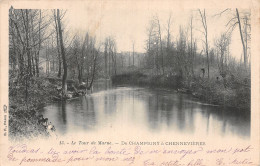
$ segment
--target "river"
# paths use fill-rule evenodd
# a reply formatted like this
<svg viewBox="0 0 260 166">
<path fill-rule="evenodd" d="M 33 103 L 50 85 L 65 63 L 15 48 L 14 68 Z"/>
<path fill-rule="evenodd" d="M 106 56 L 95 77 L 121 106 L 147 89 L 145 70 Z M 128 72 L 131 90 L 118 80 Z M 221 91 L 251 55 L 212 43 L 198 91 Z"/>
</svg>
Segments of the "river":
<svg viewBox="0 0 260 166">
<path fill-rule="evenodd" d="M 135 87 L 114 87 L 108 82 L 100 82 L 96 82 L 93 89 L 93 93 L 67 102 L 58 102 L 52 103 L 42 109 L 43 116 L 48 118 L 51 123 L 55 126 L 57 135 L 65 135 L 77 132 L 86 133 L 100 131 L 103 129 L 117 131 L 131 128 L 133 130 L 143 131 L 151 133 L 155 133 L 166 132 L 174 135 L 203 136 L 235 138 L 246 140 L 250 138 L 250 112 L 242 113 L 236 110 L 224 109 L 218 106 L 214 106 L 201 102 L 189 95 L 176 92 L 172 90 L 155 89 Z"/>
</svg>

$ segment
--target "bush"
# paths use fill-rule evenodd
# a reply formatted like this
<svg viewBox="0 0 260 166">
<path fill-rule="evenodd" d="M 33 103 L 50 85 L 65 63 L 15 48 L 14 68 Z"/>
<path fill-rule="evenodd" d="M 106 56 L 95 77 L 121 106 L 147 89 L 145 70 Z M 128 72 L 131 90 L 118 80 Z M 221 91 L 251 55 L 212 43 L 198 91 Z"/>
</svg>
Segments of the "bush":
<svg viewBox="0 0 260 166">
<path fill-rule="evenodd" d="M 178 89 L 184 88 L 188 92 L 192 92 L 193 96 L 198 98 L 206 102 L 211 104 L 222 105 L 228 107 L 235 107 L 239 109 L 245 109 L 250 110 L 250 88 L 248 84 L 250 85 L 250 79 L 246 78 L 246 85 L 244 75 L 228 75 L 225 80 L 221 77 L 218 79 L 215 78 L 219 75 L 211 75 L 210 79 L 206 78 L 202 78 L 199 76 L 190 77 L 189 80 L 187 77 L 183 77 L 179 75 L 169 75 L 165 74 L 165 76 L 159 75 L 145 75 L 140 72 L 132 72 L 129 73 L 118 75 L 112 77 L 112 84 L 126 84 L 144 86 L 148 86 L 162 88 Z"/>
<path fill-rule="evenodd" d="M 17 81 L 17 78 L 10 78 L 9 83 L 9 135 L 11 139 L 16 139 L 31 138 L 42 135 L 42 136 L 46 136 L 47 134 L 43 125 L 38 123 L 37 116 L 38 109 L 40 109 L 43 105 L 51 100 L 52 96 L 58 95 L 57 94 L 56 88 L 55 84 L 50 83 L 49 79 L 44 78 L 40 78 L 34 77 L 28 79 L 28 77 L 24 77 Z"/>
<path fill-rule="evenodd" d="M 37 119 L 36 112 L 35 110 L 28 110 L 28 109 L 24 107 L 20 107 L 15 109 L 11 108 L 10 107 L 9 116 L 9 135 L 12 140 L 18 140 L 29 139 L 40 136 L 46 137 L 49 135 L 48 134 L 45 129 L 45 127 L 41 124 L 39 124 Z"/>
</svg>

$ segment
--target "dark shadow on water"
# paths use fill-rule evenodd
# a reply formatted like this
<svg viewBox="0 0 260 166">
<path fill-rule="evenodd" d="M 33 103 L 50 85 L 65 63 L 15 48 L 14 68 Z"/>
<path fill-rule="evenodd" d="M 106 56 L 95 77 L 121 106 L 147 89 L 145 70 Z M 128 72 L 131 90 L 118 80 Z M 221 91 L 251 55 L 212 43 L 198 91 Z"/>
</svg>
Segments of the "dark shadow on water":
<svg viewBox="0 0 260 166">
<path fill-rule="evenodd" d="M 194 100 L 191 96 L 170 91 L 158 90 L 142 88 L 120 87 L 111 89 L 111 84 L 99 82 L 93 89 L 94 93 L 69 102 L 54 103 L 44 108 L 43 114 L 51 120 L 59 132 L 65 134 L 74 131 L 85 132 L 90 131 L 94 131 L 98 128 L 106 127 L 108 125 L 115 127 L 119 127 L 125 124 L 131 124 L 139 129 L 148 130 L 154 132 L 164 130 L 181 133 L 187 133 L 196 135 L 198 130 L 208 136 L 215 135 L 219 135 L 224 137 L 228 135 L 232 137 L 250 138 L 250 125 L 251 121 L 250 116 L 250 112 L 238 112 L 237 110 L 225 109 L 218 107 L 204 104 Z M 123 124 L 114 124 L 118 122 Z"/>
</svg>

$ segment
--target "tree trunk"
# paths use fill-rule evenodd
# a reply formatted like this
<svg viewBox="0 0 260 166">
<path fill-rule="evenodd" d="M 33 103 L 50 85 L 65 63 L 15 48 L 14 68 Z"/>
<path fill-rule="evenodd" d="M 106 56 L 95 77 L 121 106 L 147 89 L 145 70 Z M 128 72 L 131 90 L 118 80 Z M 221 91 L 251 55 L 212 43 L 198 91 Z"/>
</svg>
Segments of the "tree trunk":
<svg viewBox="0 0 260 166">
<path fill-rule="evenodd" d="M 209 70 L 209 60 L 208 49 L 208 45 L 207 32 L 206 33 L 206 47 L 207 61 L 208 75 L 208 79 L 210 77 Z"/>
<path fill-rule="evenodd" d="M 159 58 L 158 53 L 159 53 L 158 46 L 158 42 L 157 40 L 156 49 L 156 67 L 157 71 L 156 69 L 156 75 L 160 74 L 159 73 L 159 67 L 158 60 Z"/>
<path fill-rule="evenodd" d="M 80 85 L 82 82 L 82 71 L 79 65 L 78 66 L 78 79 Z"/>
<path fill-rule="evenodd" d="M 133 44 L 133 67 L 134 65 L 134 42 Z"/>
<path fill-rule="evenodd" d="M 170 54 L 170 38 L 171 34 L 170 33 L 171 19 L 171 14 L 168 20 L 167 35 L 167 51 L 166 49 L 167 53 L 166 57 L 169 58 Z M 167 63 L 166 66 L 167 66 L 171 63 Z"/>
<path fill-rule="evenodd" d="M 32 52 L 31 59 L 32 57 L 31 61 L 32 59 L 32 72 L 35 77 L 35 59 L 36 51 L 35 47 L 31 49 L 33 50 Z M 33 18 L 31 15 L 31 23 L 32 27 L 31 25 L 32 39 L 32 43 L 34 47 L 35 44 L 35 39 L 33 35 L 34 29 L 33 22 Z"/>
<path fill-rule="evenodd" d="M 40 31 L 41 27 L 41 20 L 42 18 L 41 13 L 41 9 L 39 14 L 40 14 L 39 18 L 40 16 L 39 23 L 39 45 L 37 53 L 35 58 L 36 64 L 36 74 L 38 78 L 39 76 L 39 54 L 41 47 L 41 29 Z"/>
<path fill-rule="evenodd" d="M 53 36 L 51 36 L 52 46 L 51 50 L 52 56 L 52 71 L 54 74 L 55 70 L 55 58 L 53 50 L 54 50 L 53 40 Z"/>
<path fill-rule="evenodd" d="M 201 19 L 205 33 L 204 32 L 205 40 L 206 52 L 207 58 L 207 62 L 208 76 L 208 80 L 210 75 L 209 72 L 209 62 L 208 47 L 208 36 L 207 32 L 208 34 L 207 29 L 207 22 L 206 17 L 205 10 L 204 8 L 203 16 L 200 10 L 199 9 L 200 16 L 201 14 Z"/>
<path fill-rule="evenodd" d="M 60 50 L 59 37 L 58 28 L 56 15 L 54 10 L 54 18 L 55 22 L 56 36 L 57 47 L 58 59 L 58 75 L 57 75 L 60 79 L 61 75 L 61 61 Z"/>
<path fill-rule="evenodd" d="M 204 10 L 204 14 L 205 26 L 205 31 L 206 45 L 206 49 L 207 59 L 208 73 L 208 80 L 210 76 L 209 69 L 209 62 L 208 47 L 208 37 L 207 24 L 205 12 L 205 8 Z"/>
<path fill-rule="evenodd" d="M 13 24 L 11 21 L 10 25 L 11 23 L 11 35 L 13 46 L 13 52 L 15 57 L 15 61 L 13 70 L 14 72 L 16 68 L 16 64 L 18 64 L 18 68 L 20 66 L 19 63 L 19 58 L 17 54 L 16 49 L 15 37 L 14 30 L 12 24 Z"/>
<path fill-rule="evenodd" d="M 116 51 L 115 54 L 115 58 L 114 56 L 115 60 L 114 58 L 115 64 L 114 63 L 115 68 L 115 76 L 117 74 L 117 70 L 116 57 Z"/>
<path fill-rule="evenodd" d="M 82 84 L 82 78 L 80 69 L 79 68 L 78 77 L 79 84 Z"/>
<path fill-rule="evenodd" d="M 57 20 L 58 24 L 59 36 L 59 41 L 61 49 L 61 53 L 63 62 L 63 69 L 64 71 L 62 81 L 63 97 L 66 94 L 67 90 L 67 65 L 65 52 L 63 42 L 62 30 L 61 26 L 60 17 L 60 12 L 58 8 L 57 10 Z"/>
<path fill-rule="evenodd" d="M 164 59 L 163 54 L 162 43 L 161 36 L 160 23 L 158 18 L 158 25 L 159 31 L 158 29 L 160 43 L 160 50 L 162 58 L 162 66 L 163 76 L 164 74 Z"/>
<path fill-rule="evenodd" d="M 46 53 L 45 51 L 46 55 L 46 74 L 48 77 L 49 73 L 49 60 L 48 49 L 48 45 L 46 45 Z"/>
<path fill-rule="evenodd" d="M 107 39 L 105 42 L 104 58 L 105 60 L 105 76 L 107 77 L 108 74 L 107 69 L 107 46 L 108 48 L 107 43 Z"/>
<path fill-rule="evenodd" d="M 243 37 L 241 25 L 239 14 L 238 10 L 236 7 L 236 11 L 238 22 L 239 28 L 241 40 L 243 48 L 244 59 L 244 63 L 245 69 L 247 66 L 247 54 L 246 56 L 247 52 L 246 54 L 246 49 Z"/>
<path fill-rule="evenodd" d="M 194 59 L 193 46 L 193 32 L 192 34 L 193 30 L 192 32 L 193 29 L 192 24 L 193 18 L 191 18 L 191 69 L 193 77 L 194 75 L 194 64 L 193 63 Z"/>
<path fill-rule="evenodd" d="M 111 53 L 109 49 L 108 54 L 108 73 L 110 79 L 110 59 Z"/>
<path fill-rule="evenodd" d="M 28 13 L 28 9 L 25 9 L 25 19 L 24 17 L 23 10 L 21 10 L 24 23 L 25 32 L 26 40 L 26 46 L 27 62 L 27 71 L 31 77 L 32 74 L 31 65 L 31 58 L 29 46 L 29 24 Z"/>
<path fill-rule="evenodd" d="M 92 76 L 91 81 L 88 87 L 87 88 L 89 91 L 91 89 L 95 76 L 96 65 L 97 55 L 94 55 L 93 68 Z M 94 54 L 95 54 L 95 53 L 94 52 Z"/>
</svg>

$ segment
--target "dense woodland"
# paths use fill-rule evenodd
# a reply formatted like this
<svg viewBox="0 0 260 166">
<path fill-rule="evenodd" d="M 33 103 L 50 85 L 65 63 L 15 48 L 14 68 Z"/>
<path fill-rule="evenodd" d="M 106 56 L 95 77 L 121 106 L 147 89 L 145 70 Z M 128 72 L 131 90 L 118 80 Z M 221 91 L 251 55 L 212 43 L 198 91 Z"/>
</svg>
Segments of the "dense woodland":
<svg viewBox="0 0 260 166">
<path fill-rule="evenodd" d="M 91 89 L 96 79 L 111 79 L 114 84 L 125 84 L 163 88 L 170 88 L 182 93 L 187 93 L 208 103 L 250 111 L 250 74 L 251 58 L 250 47 L 251 35 L 250 12 L 237 9 L 228 9 L 216 13 L 216 17 L 224 17 L 227 13 L 233 16 L 226 24 L 226 31 L 216 38 L 213 45 L 209 45 L 207 22 L 208 17 L 206 9 L 196 10 L 186 25 L 180 25 L 178 34 L 173 34 L 171 30 L 174 19 L 170 13 L 165 26 L 156 15 L 151 17 L 146 32 L 147 38 L 145 47 L 147 52 L 141 53 L 135 51 L 135 42 L 133 41 L 129 52 L 118 52 L 116 39 L 112 36 L 108 36 L 102 41 L 97 41 L 96 36 L 87 31 L 83 34 L 79 33 L 72 34 L 63 21 L 66 16 L 66 10 L 10 9 L 9 14 L 9 60 L 10 136 L 24 135 L 28 137 L 48 134 L 43 125 L 38 124 L 37 110 L 43 104 L 55 100 L 64 101 L 71 98 L 86 94 Z M 231 38 L 235 28 L 239 30 L 243 52 L 240 60 L 236 60 L 230 53 Z M 200 32 L 204 38 L 198 39 L 193 36 L 195 31 Z M 194 27 L 194 22 L 199 22 L 202 27 Z M 198 47 L 198 41 L 203 43 L 203 49 Z"/>
</svg>

